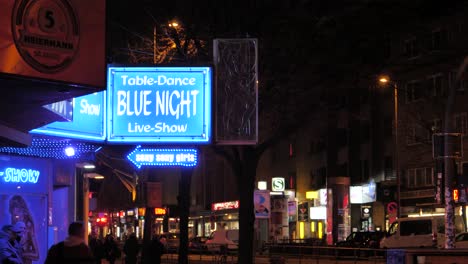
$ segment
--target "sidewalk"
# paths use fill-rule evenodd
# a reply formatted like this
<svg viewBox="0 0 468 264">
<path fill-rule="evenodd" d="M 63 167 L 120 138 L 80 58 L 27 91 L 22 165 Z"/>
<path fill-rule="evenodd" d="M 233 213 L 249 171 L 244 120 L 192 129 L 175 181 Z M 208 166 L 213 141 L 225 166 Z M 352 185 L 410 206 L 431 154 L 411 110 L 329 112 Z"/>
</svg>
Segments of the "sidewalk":
<svg viewBox="0 0 468 264">
<path fill-rule="evenodd" d="M 284 263 L 287 264 L 382 264 L 386 263 L 385 259 L 372 259 L 366 260 L 360 259 L 341 259 L 319 258 L 290 258 L 286 257 Z M 229 256 L 228 257 L 225 262 L 219 262 L 214 255 L 189 255 L 189 264 L 209 264 L 216 263 L 237 264 L 237 257 Z M 177 264 L 178 260 L 178 254 L 167 254 L 163 255 L 161 263 L 168 264 Z M 254 264 L 271 264 L 269 256 L 262 256 L 256 255 Z M 116 260 L 115 264 L 125 264 L 124 258 Z M 109 264 L 108 260 L 103 260 L 101 264 Z"/>
</svg>

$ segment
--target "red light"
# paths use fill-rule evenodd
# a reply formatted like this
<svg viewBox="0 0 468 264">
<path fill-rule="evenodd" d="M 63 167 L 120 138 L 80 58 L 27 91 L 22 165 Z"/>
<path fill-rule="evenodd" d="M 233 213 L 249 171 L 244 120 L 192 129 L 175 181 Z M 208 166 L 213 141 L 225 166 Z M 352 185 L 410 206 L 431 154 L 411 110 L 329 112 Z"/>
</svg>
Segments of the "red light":
<svg viewBox="0 0 468 264">
<path fill-rule="evenodd" d="M 101 219 L 100 217 L 101 223 L 107 223 L 107 218 L 106 217 L 102 217 Z"/>
<path fill-rule="evenodd" d="M 455 202 L 458 202 L 459 196 L 459 194 L 458 189 L 454 189 L 453 192 L 453 197 Z"/>
</svg>

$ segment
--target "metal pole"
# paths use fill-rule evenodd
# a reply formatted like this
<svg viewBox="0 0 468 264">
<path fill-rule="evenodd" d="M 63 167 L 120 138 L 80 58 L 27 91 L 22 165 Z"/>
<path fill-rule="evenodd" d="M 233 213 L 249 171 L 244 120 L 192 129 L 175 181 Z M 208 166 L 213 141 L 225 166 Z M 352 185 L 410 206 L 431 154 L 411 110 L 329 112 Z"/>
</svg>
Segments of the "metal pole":
<svg viewBox="0 0 468 264">
<path fill-rule="evenodd" d="M 156 64 L 157 60 L 157 32 L 156 25 L 154 25 L 153 30 L 153 63 Z"/>
<path fill-rule="evenodd" d="M 400 196 L 401 188 L 400 172 L 399 163 L 399 158 L 398 154 L 399 150 L 398 135 L 398 88 L 396 83 L 394 83 L 394 116 L 394 127 L 395 131 L 394 134 L 394 139 L 395 143 L 394 148 L 395 169 L 397 184 L 397 193 L 398 213 L 397 215 L 399 219 L 401 215 L 401 194 Z"/>
</svg>

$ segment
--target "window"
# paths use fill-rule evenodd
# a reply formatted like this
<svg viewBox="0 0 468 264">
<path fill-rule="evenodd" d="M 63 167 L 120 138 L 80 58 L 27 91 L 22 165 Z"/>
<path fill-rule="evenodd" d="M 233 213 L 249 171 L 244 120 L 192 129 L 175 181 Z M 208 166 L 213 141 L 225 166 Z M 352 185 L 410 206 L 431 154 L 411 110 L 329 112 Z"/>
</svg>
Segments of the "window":
<svg viewBox="0 0 468 264">
<path fill-rule="evenodd" d="M 440 133 L 438 132 L 442 131 L 443 126 L 442 121 L 441 119 L 433 119 L 431 123 L 432 123 L 432 128 L 431 126 L 432 133 Z"/>
<path fill-rule="evenodd" d="M 420 235 L 426 235 L 432 234 L 432 221 L 430 220 L 417 220 L 413 221 L 404 221 L 400 222 L 400 234 L 401 236 Z"/>
<path fill-rule="evenodd" d="M 411 81 L 406 84 L 406 102 L 409 103 L 417 101 L 422 99 L 423 97 L 423 93 L 420 81 Z"/>
<path fill-rule="evenodd" d="M 367 142 L 369 140 L 370 136 L 370 127 L 369 122 L 362 122 L 360 125 L 360 131 L 361 141 L 363 142 Z"/>
<path fill-rule="evenodd" d="M 433 75 L 428 78 L 430 83 L 431 91 L 432 96 L 436 97 L 438 96 L 442 96 L 446 94 L 446 92 L 443 86 L 443 75 L 442 73 L 438 73 Z"/>
<path fill-rule="evenodd" d="M 457 84 L 457 70 L 452 70 L 454 71 L 449 72 L 449 76 L 448 79 L 450 88 L 456 86 L 455 89 L 460 92 L 466 91 L 468 84 L 468 82 L 462 78 L 461 79 L 460 81 L 459 79 Z"/>
<path fill-rule="evenodd" d="M 408 127 L 406 139 L 407 139 L 407 145 L 413 145 L 420 144 L 426 142 L 430 142 L 431 138 L 430 135 L 431 137 L 430 131 L 421 125 L 419 124 L 412 124 L 408 126 Z"/>
<path fill-rule="evenodd" d="M 467 130 L 468 126 L 467 121 L 467 114 L 468 113 L 465 112 L 456 114 L 455 113 L 454 120 L 455 131 L 464 135 L 466 135 Z"/>
<path fill-rule="evenodd" d="M 396 175 L 394 175 L 393 162 L 393 157 L 389 156 L 385 156 L 384 163 L 384 176 L 386 180 L 395 179 L 396 179 Z"/>
<path fill-rule="evenodd" d="M 418 45 L 417 41 L 415 37 L 411 38 L 410 38 L 404 41 L 404 53 L 407 58 L 414 58 L 418 56 L 419 54 Z"/>
<path fill-rule="evenodd" d="M 431 45 L 431 50 L 435 51 L 440 50 L 441 50 L 447 47 L 448 39 L 448 35 L 447 31 L 439 28 L 434 30 L 433 30 L 432 34 Z"/>
<path fill-rule="evenodd" d="M 433 173 L 433 168 L 431 167 L 427 167 L 423 168 L 418 168 L 408 169 L 407 172 L 407 187 L 410 188 L 415 188 L 429 186 L 434 186 Z"/>
<path fill-rule="evenodd" d="M 369 164 L 368 160 L 361 160 L 361 180 L 363 181 L 367 181 L 369 178 Z"/>
</svg>

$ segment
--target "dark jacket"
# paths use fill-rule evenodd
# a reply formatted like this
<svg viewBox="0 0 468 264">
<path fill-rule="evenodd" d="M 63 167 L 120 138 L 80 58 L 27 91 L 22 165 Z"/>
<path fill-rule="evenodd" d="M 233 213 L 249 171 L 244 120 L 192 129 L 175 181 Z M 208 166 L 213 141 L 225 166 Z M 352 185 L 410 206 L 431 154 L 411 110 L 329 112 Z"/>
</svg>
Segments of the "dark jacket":
<svg viewBox="0 0 468 264">
<path fill-rule="evenodd" d="M 69 236 L 62 242 L 56 244 L 51 247 L 48 252 L 45 264 L 88 264 L 95 263 L 92 253 L 90 249 L 84 242 L 82 239 L 73 236 Z"/>
<path fill-rule="evenodd" d="M 19 254 L 18 250 L 9 240 L 11 235 L 3 231 L 0 231 L 0 263 L 4 264 L 22 264 L 23 262 L 20 255 Z"/>
<path fill-rule="evenodd" d="M 138 242 L 138 241 L 134 235 L 131 235 L 125 242 L 123 250 L 125 254 L 126 262 L 127 263 L 135 263 L 140 249 Z"/>
</svg>

